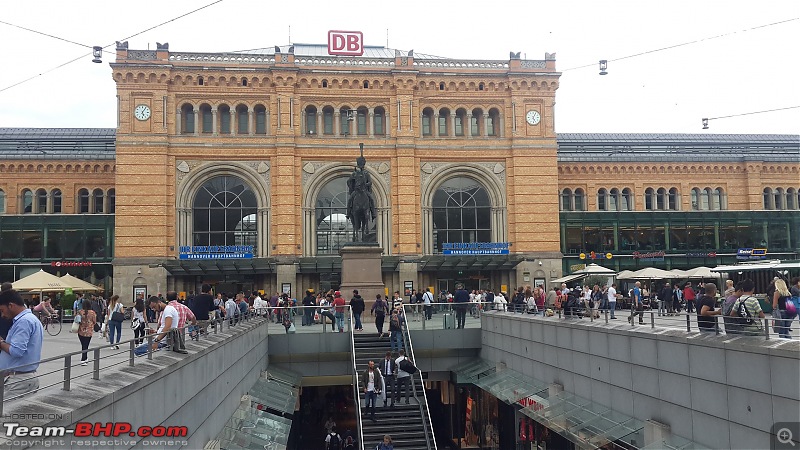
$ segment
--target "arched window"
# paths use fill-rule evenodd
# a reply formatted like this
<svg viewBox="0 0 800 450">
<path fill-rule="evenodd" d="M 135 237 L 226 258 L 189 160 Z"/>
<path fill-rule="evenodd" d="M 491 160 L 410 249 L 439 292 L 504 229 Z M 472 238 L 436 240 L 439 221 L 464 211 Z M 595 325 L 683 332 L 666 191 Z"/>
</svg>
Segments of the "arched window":
<svg viewBox="0 0 800 450">
<path fill-rule="evenodd" d="M 193 203 L 193 246 L 238 246 L 249 245 L 254 247 L 254 253 L 257 247 L 257 202 L 255 194 L 244 180 L 235 176 L 217 176 L 206 181 L 200 188 L 196 194 Z"/>
<path fill-rule="evenodd" d="M 195 113 L 193 105 L 189 104 L 184 104 L 181 108 L 182 117 L 181 118 L 181 130 L 182 134 L 195 134 Z"/>
<path fill-rule="evenodd" d="M 561 193 L 561 201 L 560 206 L 562 211 L 572 211 L 572 191 L 569 189 L 563 189 Z"/>
<path fill-rule="evenodd" d="M 375 107 L 373 115 L 373 128 L 375 136 L 382 136 L 386 134 L 385 119 L 385 111 L 383 107 Z"/>
<path fill-rule="evenodd" d="M 487 135 L 492 136 L 500 136 L 499 120 L 500 114 L 498 109 L 493 108 L 489 110 L 488 116 L 487 130 Z"/>
<path fill-rule="evenodd" d="M 237 125 L 237 133 L 241 135 L 249 134 L 249 119 L 248 106 L 240 104 L 236 107 Z"/>
<path fill-rule="evenodd" d="M 454 119 L 454 136 L 465 136 L 466 113 L 466 109 L 460 108 L 456 110 L 456 115 Z"/>
<path fill-rule="evenodd" d="M 330 181 L 321 188 L 316 200 L 315 212 L 317 235 L 317 254 L 338 254 L 340 248 L 346 243 L 352 241 L 352 223 L 346 218 L 348 193 L 347 178 L 341 177 Z"/>
<path fill-rule="evenodd" d="M 773 203 L 773 199 L 772 190 L 769 188 L 764 188 L 763 193 L 763 208 L 766 210 L 770 210 L 774 208 Z"/>
<path fill-rule="evenodd" d="M 23 214 L 31 214 L 34 210 L 34 198 L 33 193 L 28 189 L 22 190 L 22 201 L 21 210 Z"/>
<path fill-rule="evenodd" d="M 446 108 L 442 108 L 439 112 L 438 123 L 438 130 L 439 136 L 449 136 L 450 129 L 448 123 L 450 116 L 450 110 Z"/>
<path fill-rule="evenodd" d="M 624 188 L 622 192 L 621 205 L 621 211 L 633 211 L 634 209 L 633 199 L 634 199 L 632 192 L 629 188 Z"/>
<path fill-rule="evenodd" d="M 608 211 L 608 192 L 604 187 L 598 190 L 597 198 L 598 206 L 599 211 Z"/>
<path fill-rule="evenodd" d="M 264 135 L 266 134 L 267 125 L 266 116 L 266 108 L 262 105 L 257 105 L 254 109 L 255 117 L 255 134 Z"/>
<path fill-rule="evenodd" d="M 52 212 L 57 214 L 62 212 L 62 193 L 60 189 L 53 189 L 51 192 L 52 208 Z"/>
<path fill-rule="evenodd" d="M 36 192 L 36 201 L 35 210 L 37 214 L 47 214 L 47 191 L 44 189 L 38 189 Z"/>
<path fill-rule="evenodd" d="M 6 203 L 6 196 L 5 192 L 1 189 L 0 190 L 0 214 L 4 214 L 6 209 L 5 205 Z"/>
<path fill-rule="evenodd" d="M 785 209 L 784 197 L 784 193 L 782 188 L 777 188 L 774 192 L 774 209 L 778 210 L 782 210 Z"/>
<path fill-rule="evenodd" d="M 355 111 L 351 110 L 349 107 L 345 106 L 340 109 L 340 135 L 346 136 L 351 134 L 351 122 L 355 121 Z"/>
<path fill-rule="evenodd" d="M 218 108 L 219 130 L 219 134 L 231 134 L 231 120 L 230 107 L 227 105 L 222 105 Z"/>
<path fill-rule="evenodd" d="M 656 201 L 656 210 L 665 210 L 667 203 L 667 192 L 665 188 L 660 188 L 657 190 Z"/>
<path fill-rule="evenodd" d="M 585 195 L 583 189 L 577 188 L 574 193 L 574 211 L 585 211 Z"/>
<path fill-rule="evenodd" d="M 713 209 L 712 189 L 706 188 L 701 192 L 700 199 L 700 209 L 706 211 L 704 210 L 709 210 Z"/>
<path fill-rule="evenodd" d="M 446 181 L 435 191 L 432 202 L 433 209 L 434 247 L 434 252 L 439 253 L 444 247 L 444 243 L 491 242 L 491 202 L 487 191 L 479 182 L 467 177 L 456 177 Z"/>
<path fill-rule="evenodd" d="M 95 189 L 93 192 L 94 213 L 103 213 L 104 201 L 103 191 L 100 189 Z"/>
<path fill-rule="evenodd" d="M 367 123 L 368 109 L 362 106 L 357 109 L 357 135 L 368 135 L 367 127 Z"/>
<path fill-rule="evenodd" d="M 656 200 L 656 196 L 655 192 L 653 188 L 647 188 L 645 192 L 644 198 L 645 202 L 645 210 L 651 211 L 655 209 Z"/>
<path fill-rule="evenodd" d="M 477 108 L 472 111 L 472 116 L 470 120 L 471 134 L 473 136 L 481 136 L 481 131 L 483 126 L 484 118 L 482 109 Z"/>
<path fill-rule="evenodd" d="M 107 191 L 107 207 L 106 212 L 109 214 L 114 214 L 115 212 L 115 189 L 112 188 Z"/>
<path fill-rule="evenodd" d="M 309 135 L 313 135 L 317 134 L 317 108 L 314 106 L 308 105 L 305 110 L 305 134 Z"/>
<path fill-rule="evenodd" d="M 725 201 L 724 192 L 722 188 L 718 188 L 714 189 L 712 193 L 712 197 L 714 209 L 719 210 L 723 210 L 727 209 Z"/>
<path fill-rule="evenodd" d="M 788 188 L 786 192 L 786 209 L 790 210 L 794 210 L 798 209 L 798 198 L 797 191 L 793 188 Z"/>
<path fill-rule="evenodd" d="M 690 193 L 691 209 L 697 211 L 695 210 L 700 210 L 700 196 L 701 196 L 699 188 L 693 188 Z"/>
<path fill-rule="evenodd" d="M 89 191 L 85 188 L 78 191 L 77 213 L 89 213 L 90 211 L 89 203 L 90 198 Z"/>
<path fill-rule="evenodd" d="M 431 136 L 432 134 L 433 110 L 430 108 L 424 108 L 422 115 L 422 136 Z"/>
<path fill-rule="evenodd" d="M 619 211 L 619 198 L 620 196 L 618 188 L 612 188 L 609 193 L 608 200 L 608 210 L 613 211 Z"/>
<path fill-rule="evenodd" d="M 213 132 L 213 119 L 211 107 L 207 104 L 200 105 L 200 117 L 202 134 L 203 133 L 209 134 Z"/>
<path fill-rule="evenodd" d="M 668 209 L 676 211 L 680 209 L 680 197 L 677 188 L 672 187 L 668 192 Z"/>
<path fill-rule="evenodd" d="M 333 129 L 334 123 L 334 111 L 331 106 L 327 106 L 323 108 L 323 130 L 324 134 L 329 135 L 335 134 Z"/>
</svg>

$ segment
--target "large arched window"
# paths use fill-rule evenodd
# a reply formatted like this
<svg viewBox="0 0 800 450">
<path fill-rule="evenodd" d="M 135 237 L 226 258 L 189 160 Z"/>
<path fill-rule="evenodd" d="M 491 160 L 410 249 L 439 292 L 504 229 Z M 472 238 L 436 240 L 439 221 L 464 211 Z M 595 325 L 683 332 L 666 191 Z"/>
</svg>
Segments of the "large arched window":
<svg viewBox="0 0 800 450">
<path fill-rule="evenodd" d="M 450 117 L 450 110 L 446 108 L 439 109 L 438 126 L 438 134 L 443 137 L 450 135 L 451 128 L 448 124 Z"/>
<path fill-rule="evenodd" d="M 245 135 L 249 133 L 249 117 L 248 106 L 240 104 L 236 108 L 236 112 L 237 120 L 236 118 L 237 126 L 237 133 L 241 135 Z"/>
<path fill-rule="evenodd" d="M 47 214 L 47 190 L 39 188 L 36 192 L 36 213 L 41 214 Z"/>
<path fill-rule="evenodd" d="M 691 209 L 696 211 L 701 209 L 700 208 L 700 198 L 702 194 L 701 193 L 699 188 L 693 188 L 690 193 Z"/>
<path fill-rule="evenodd" d="M 345 106 L 340 109 L 340 134 L 344 136 L 352 135 L 351 127 L 351 123 L 355 121 L 356 110 L 351 110 L 349 106 Z"/>
<path fill-rule="evenodd" d="M 323 130 L 324 134 L 329 135 L 334 134 L 334 109 L 330 106 L 325 106 L 323 109 Z"/>
<path fill-rule="evenodd" d="M 200 119 L 201 129 L 202 133 L 211 134 L 213 131 L 213 119 L 211 106 L 207 104 L 200 105 Z"/>
<path fill-rule="evenodd" d="M 6 197 L 5 193 L 1 188 L 0 191 L 0 214 L 4 214 L 5 212 Z"/>
<path fill-rule="evenodd" d="M 724 192 L 721 188 L 717 187 L 717 188 L 713 190 L 712 194 L 713 206 L 715 210 L 723 210 L 727 209 Z"/>
<path fill-rule="evenodd" d="M 786 192 L 786 209 L 794 210 L 798 209 L 798 196 L 797 191 L 793 188 L 788 188 Z"/>
<path fill-rule="evenodd" d="M 472 110 L 472 116 L 470 121 L 471 135 L 474 136 L 481 136 L 481 130 L 485 125 L 483 113 L 483 109 L 477 108 Z"/>
<path fill-rule="evenodd" d="M 94 189 L 92 197 L 93 197 L 94 213 L 100 213 L 100 214 L 104 212 L 103 207 L 104 209 L 104 192 L 100 189 Z"/>
<path fill-rule="evenodd" d="M 60 189 L 54 189 L 51 191 L 52 207 L 52 212 L 57 214 L 62 212 L 62 193 Z"/>
<path fill-rule="evenodd" d="M 340 248 L 347 242 L 352 241 L 352 224 L 346 217 L 346 212 L 348 193 L 347 178 L 341 177 L 330 181 L 323 186 L 316 199 L 315 212 L 317 236 L 317 254 L 338 254 Z"/>
<path fill-rule="evenodd" d="M 309 135 L 313 135 L 318 134 L 317 125 L 317 107 L 310 105 L 305 108 L 305 134 Z"/>
<path fill-rule="evenodd" d="M 667 206 L 669 210 L 675 211 L 680 210 L 680 196 L 677 188 L 669 188 L 668 195 L 668 199 Z"/>
<path fill-rule="evenodd" d="M 262 105 L 257 105 L 254 109 L 255 115 L 255 134 L 264 135 L 266 134 L 267 125 L 266 114 L 266 108 Z"/>
<path fill-rule="evenodd" d="M 657 190 L 656 203 L 656 210 L 665 210 L 667 203 L 667 192 L 665 188 L 660 188 Z"/>
<path fill-rule="evenodd" d="M 386 134 L 385 117 L 386 117 L 384 107 L 376 107 L 374 110 L 373 123 L 373 127 L 374 135 L 378 136 L 382 136 Z"/>
<path fill-rule="evenodd" d="M 115 197 L 115 190 L 114 188 L 107 190 L 107 204 L 106 213 L 110 214 L 114 214 L 115 212 L 115 204 L 116 200 Z"/>
<path fill-rule="evenodd" d="M 456 114 L 454 120 L 454 132 L 455 136 L 465 136 L 466 116 L 466 111 L 463 107 L 456 110 Z"/>
<path fill-rule="evenodd" d="M 651 211 L 655 209 L 655 204 L 656 196 L 655 192 L 653 188 L 646 188 L 644 196 L 645 206 L 645 210 Z"/>
<path fill-rule="evenodd" d="M 182 134 L 195 134 L 195 111 L 193 105 L 189 104 L 184 104 L 181 108 L 181 130 Z"/>
<path fill-rule="evenodd" d="M 358 108 L 356 112 L 357 114 L 356 127 L 357 125 L 357 135 L 368 135 L 367 127 L 368 109 L 362 106 Z"/>
<path fill-rule="evenodd" d="M 613 211 L 619 211 L 619 196 L 620 196 L 618 188 L 612 188 L 609 193 L 608 202 L 608 210 Z"/>
<path fill-rule="evenodd" d="M 257 248 L 257 202 L 256 197 L 250 186 L 237 176 L 218 176 L 206 181 L 200 188 L 196 194 L 193 203 L 193 246 L 216 246 L 249 245 L 253 246 L 255 252 Z"/>
<path fill-rule="evenodd" d="M 231 113 L 230 106 L 224 104 L 218 107 L 219 133 L 222 134 L 231 134 Z"/>
<path fill-rule="evenodd" d="M 774 209 L 778 210 L 782 210 L 785 209 L 784 200 L 784 193 L 782 188 L 776 188 L 773 194 L 774 196 Z"/>
<path fill-rule="evenodd" d="M 487 191 L 481 184 L 473 179 L 465 177 L 454 177 L 441 184 L 434 194 L 432 203 L 433 209 L 433 220 L 434 252 L 438 253 L 442 251 L 444 243 L 491 242 L 491 202 Z"/>
<path fill-rule="evenodd" d="M 488 115 L 488 121 L 486 125 L 486 131 L 488 136 L 500 136 L 500 115 L 499 110 L 495 108 L 490 108 Z"/>
</svg>

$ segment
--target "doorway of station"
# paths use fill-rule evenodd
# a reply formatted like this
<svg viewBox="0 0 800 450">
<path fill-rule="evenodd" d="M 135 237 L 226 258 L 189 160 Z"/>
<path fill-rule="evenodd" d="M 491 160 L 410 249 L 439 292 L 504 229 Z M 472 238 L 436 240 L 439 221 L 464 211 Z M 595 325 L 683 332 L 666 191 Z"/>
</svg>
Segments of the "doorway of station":
<svg viewBox="0 0 800 450">
<path fill-rule="evenodd" d="M 329 427 L 335 424 L 335 431 L 344 440 L 349 432 L 356 440 L 357 434 L 356 416 L 352 385 L 333 385 L 331 386 L 303 386 L 300 397 L 300 409 L 295 413 L 287 448 L 299 450 L 314 449 L 326 449 L 325 442 Z"/>
<path fill-rule="evenodd" d="M 455 291 L 458 284 L 462 284 L 467 291 L 478 290 L 488 290 L 490 287 L 490 278 L 479 273 L 470 275 L 456 272 L 451 274 L 449 273 L 440 273 L 438 275 L 436 288 L 438 293 L 445 291 L 452 293 Z"/>
<path fill-rule="evenodd" d="M 200 284 L 208 284 L 212 286 L 212 291 L 214 294 L 223 293 L 230 297 L 235 297 L 235 295 L 241 292 L 251 292 L 255 289 L 258 289 L 255 283 L 254 276 L 241 275 L 234 277 L 229 277 L 227 276 L 217 280 L 205 280 Z"/>
</svg>

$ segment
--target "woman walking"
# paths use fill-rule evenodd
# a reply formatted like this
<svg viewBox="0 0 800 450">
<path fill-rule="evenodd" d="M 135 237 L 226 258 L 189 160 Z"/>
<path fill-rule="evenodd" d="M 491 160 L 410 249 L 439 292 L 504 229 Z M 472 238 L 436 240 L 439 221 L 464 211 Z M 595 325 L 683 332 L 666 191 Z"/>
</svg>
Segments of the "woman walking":
<svg viewBox="0 0 800 450">
<path fill-rule="evenodd" d="M 118 344 L 121 339 L 121 326 L 124 319 L 124 307 L 120 301 L 118 294 L 111 297 L 108 309 L 109 313 L 107 316 L 106 327 L 109 334 L 109 344 Z M 115 345 L 115 349 L 119 349 L 119 345 Z M 116 343 L 115 340 L 115 335 L 116 337 Z"/>
<path fill-rule="evenodd" d="M 790 339 L 790 329 L 792 321 L 796 315 L 796 309 L 791 299 L 792 295 L 784 280 L 779 278 L 775 282 L 775 292 L 772 299 L 773 315 L 775 319 L 775 329 L 781 338 Z"/>
<path fill-rule="evenodd" d="M 82 304 L 82 308 L 78 313 L 81 318 L 78 334 L 82 349 L 81 365 L 86 366 L 88 363 L 87 351 L 94 331 L 94 327 L 97 321 L 97 315 L 91 308 L 91 304 L 89 300 L 84 300 Z"/>
<path fill-rule="evenodd" d="M 132 328 L 136 338 L 135 345 L 138 346 L 142 344 L 144 340 L 145 332 L 147 325 L 147 320 L 146 318 L 144 300 L 141 298 L 137 298 L 132 313 Z M 133 327 L 138 321 L 138 326 Z"/>
<path fill-rule="evenodd" d="M 390 435 L 384 435 L 382 442 L 380 442 L 376 448 L 376 450 L 394 450 L 392 439 Z"/>
<path fill-rule="evenodd" d="M 375 324 L 380 338 L 382 338 L 384 334 L 383 331 L 383 327 L 386 314 L 388 310 L 388 303 L 382 298 L 381 294 L 376 294 L 376 300 L 371 309 L 371 315 L 374 314 L 375 316 Z"/>
</svg>

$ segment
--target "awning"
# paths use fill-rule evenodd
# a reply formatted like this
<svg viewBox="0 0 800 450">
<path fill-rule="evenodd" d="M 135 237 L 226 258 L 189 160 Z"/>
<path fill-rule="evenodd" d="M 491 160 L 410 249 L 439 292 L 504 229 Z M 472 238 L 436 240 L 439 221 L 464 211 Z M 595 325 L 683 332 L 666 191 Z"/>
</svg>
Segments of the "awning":
<svg viewBox="0 0 800 450">
<path fill-rule="evenodd" d="M 771 261 L 766 261 L 755 263 L 745 263 L 733 265 L 723 265 L 710 269 L 714 272 L 738 272 L 773 269 L 782 262 L 778 260 L 773 260 Z"/>
<path fill-rule="evenodd" d="M 474 256 L 462 255 L 458 256 L 454 255 L 427 255 L 419 259 L 419 270 L 428 272 L 453 270 L 464 271 L 497 270 L 510 270 L 517 266 L 524 258 L 519 255 L 486 255 Z"/>
<path fill-rule="evenodd" d="M 579 279 L 581 279 L 586 277 L 589 275 L 583 274 L 573 274 L 571 275 L 566 276 L 557 279 L 551 280 L 551 283 L 565 283 Z"/>
<path fill-rule="evenodd" d="M 500 400 L 508 404 L 520 403 L 523 407 L 528 405 L 527 399 L 542 399 L 547 397 L 548 387 L 547 385 L 533 378 L 513 370 L 507 368 L 493 374 L 477 379 L 473 384 L 488 392 Z"/>
<path fill-rule="evenodd" d="M 474 384 L 479 378 L 486 377 L 496 372 L 496 365 L 484 360 L 480 358 L 473 358 L 451 368 L 450 371 L 454 373 L 456 384 L 462 384 L 469 383 Z"/>
<path fill-rule="evenodd" d="M 167 260 L 162 263 L 163 267 L 172 275 L 176 276 L 195 275 L 207 276 L 230 275 L 252 275 L 270 273 L 274 273 L 277 264 L 275 258 L 255 258 L 251 259 L 234 259 L 212 260 Z"/>
<path fill-rule="evenodd" d="M 772 267 L 772 268 L 777 269 L 800 269 L 800 260 L 796 261 L 790 261 L 782 262 Z"/>
</svg>

